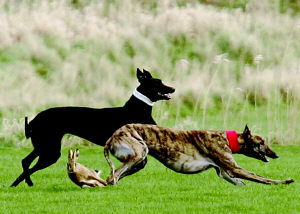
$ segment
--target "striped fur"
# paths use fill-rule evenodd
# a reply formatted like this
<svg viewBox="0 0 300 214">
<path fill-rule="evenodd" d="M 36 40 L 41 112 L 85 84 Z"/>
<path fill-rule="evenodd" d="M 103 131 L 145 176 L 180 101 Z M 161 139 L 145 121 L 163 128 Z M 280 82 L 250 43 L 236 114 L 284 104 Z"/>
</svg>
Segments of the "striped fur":
<svg viewBox="0 0 300 214">
<path fill-rule="evenodd" d="M 109 139 L 106 143 L 104 151 L 106 159 L 111 167 L 111 173 L 107 180 L 109 184 L 116 184 L 122 178 L 136 172 L 144 167 L 148 153 L 169 168 L 177 172 L 187 174 L 198 173 L 213 167 L 220 177 L 236 185 L 244 185 L 240 178 L 262 183 L 267 184 L 273 184 L 290 183 L 294 180 L 276 180 L 268 179 L 250 172 L 238 166 L 233 157 L 226 135 L 226 131 L 214 130 L 196 130 L 186 131 L 167 128 L 154 125 L 134 124 L 127 124 L 116 131 Z M 262 160 L 267 162 L 266 156 L 277 159 L 278 155 L 267 146 L 259 135 L 252 134 L 246 125 L 244 132 L 238 134 L 238 141 L 240 148 L 239 153 Z M 109 152 L 124 164 L 116 170 L 114 165 L 109 158 Z"/>
</svg>

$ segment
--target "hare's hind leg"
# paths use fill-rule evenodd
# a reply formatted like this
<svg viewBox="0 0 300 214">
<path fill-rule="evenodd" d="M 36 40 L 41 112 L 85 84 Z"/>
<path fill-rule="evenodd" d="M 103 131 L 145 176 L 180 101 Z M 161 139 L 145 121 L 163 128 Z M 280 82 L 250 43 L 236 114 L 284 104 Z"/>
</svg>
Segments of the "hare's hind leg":
<svg viewBox="0 0 300 214">
<path fill-rule="evenodd" d="M 110 147 L 110 151 L 117 159 L 123 163 L 117 170 L 108 177 L 107 182 L 109 184 L 117 184 L 118 181 L 122 178 L 128 175 L 136 173 L 138 171 L 144 167 L 138 167 L 139 169 L 135 167 L 140 165 L 140 163 L 144 162 L 147 156 L 148 152 L 148 148 L 145 143 L 132 137 L 129 138 L 123 139 L 119 141 L 113 142 Z"/>
<path fill-rule="evenodd" d="M 93 179 L 95 180 L 91 179 L 89 180 L 85 180 L 81 181 L 81 188 L 97 187 L 101 187 L 106 186 L 97 180 L 95 179 Z"/>
</svg>

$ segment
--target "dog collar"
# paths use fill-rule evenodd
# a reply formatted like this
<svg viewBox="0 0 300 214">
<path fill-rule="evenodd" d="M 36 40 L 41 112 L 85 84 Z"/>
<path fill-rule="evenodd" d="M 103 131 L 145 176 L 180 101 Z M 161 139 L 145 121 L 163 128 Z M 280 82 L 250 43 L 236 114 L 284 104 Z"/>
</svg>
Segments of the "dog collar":
<svg viewBox="0 0 300 214">
<path fill-rule="evenodd" d="M 149 98 L 137 91 L 137 89 L 134 89 L 133 94 L 136 98 L 142 101 L 150 106 L 153 106 L 154 105 L 154 101 L 153 103 Z"/>
<path fill-rule="evenodd" d="M 237 131 L 228 130 L 227 132 L 226 130 L 227 137 L 229 144 L 230 150 L 231 148 L 232 153 L 236 153 L 239 152 L 240 148 L 239 147 L 238 140 L 238 136 L 236 132 Z"/>
</svg>

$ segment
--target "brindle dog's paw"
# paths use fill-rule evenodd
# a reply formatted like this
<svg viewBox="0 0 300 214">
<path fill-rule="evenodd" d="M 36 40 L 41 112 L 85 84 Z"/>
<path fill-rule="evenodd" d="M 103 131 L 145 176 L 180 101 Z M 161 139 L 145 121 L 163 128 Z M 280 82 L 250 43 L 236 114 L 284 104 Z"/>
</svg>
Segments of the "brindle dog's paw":
<svg viewBox="0 0 300 214">
<path fill-rule="evenodd" d="M 107 185 L 117 185 L 117 182 L 115 177 L 109 176 L 106 181 L 107 183 Z"/>
<path fill-rule="evenodd" d="M 235 185 L 241 186 L 245 186 L 246 185 L 242 180 L 237 178 L 233 178 L 233 179 L 235 183 Z"/>
<path fill-rule="evenodd" d="M 284 180 L 283 184 L 289 184 L 294 182 L 294 180 L 292 179 L 286 179 L 288 180 Z"/>
</svg>

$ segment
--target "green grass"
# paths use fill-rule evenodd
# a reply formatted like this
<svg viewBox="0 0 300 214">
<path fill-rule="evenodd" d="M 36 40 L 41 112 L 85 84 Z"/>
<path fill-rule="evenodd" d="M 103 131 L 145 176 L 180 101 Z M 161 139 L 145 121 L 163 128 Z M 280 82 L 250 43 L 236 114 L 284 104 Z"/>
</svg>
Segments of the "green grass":
<svg viewBox="0 0 300 214">
<path fill-rule="evenodd" d="M 210 170 L 194 175 L 185 175 L 176 173 L 166 168 L 155 159 L 150 158 L 145 169 L 120 181 L 118 186 L 113 186 L 101 188 L 81 189 L 69 180 L 66 169 L 67 155 L 67 148 L 62 149 L 62 156 L 56 164 L 33 175 L 32 179 L 35 185 L 31 188 L 22 183 L 16 188 L 8 187 L 19 174 L 21 170 L 20 160 L 31 151 L 31 148 L 20 148 L 1 147 L 0 172 L 1 187 L 0 194 L 0 213 L 271 213 L 300 213 L 299 174 L 300 146 L 277 146 L 272 147 L 280 155 L 280 159 L 272 160 L 268 164 L 239 155 L 234 155 L 240 166 L 261 175 L 275 179 L 293 178 L 295 183 L 288 185 L 264 185 L 248 181 L 245 187 L 234 186 L 224 180 L 218 178 L 214 170 Z M 81 154 L 78 161 L 89 167 L 103 170 L 103 178 L 109 173 L 109 168 L 103 156 L 103 147 L 80 147 Z"/>
</svg>

